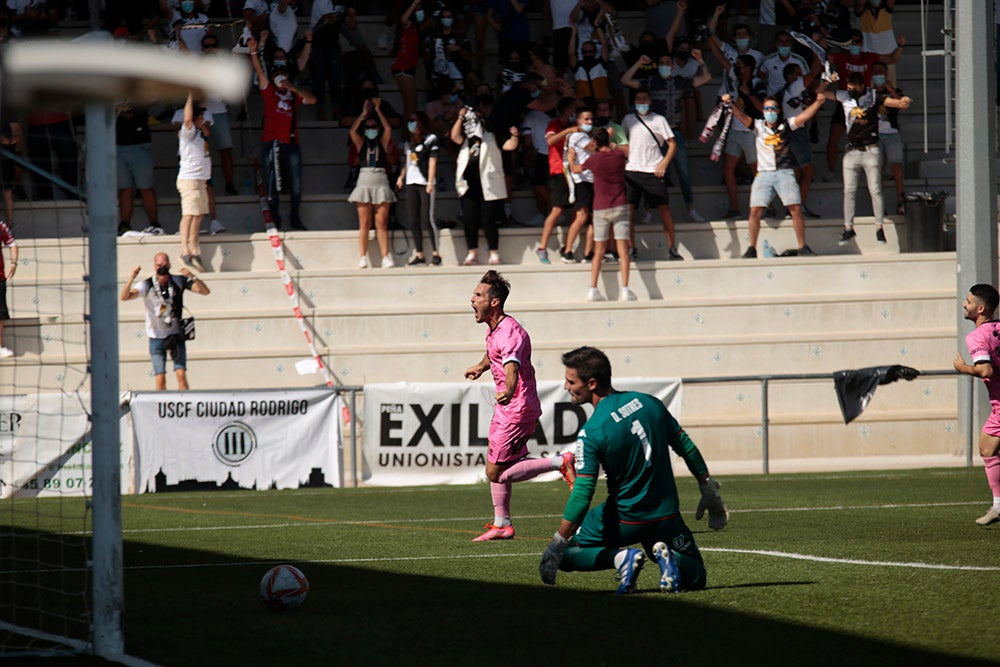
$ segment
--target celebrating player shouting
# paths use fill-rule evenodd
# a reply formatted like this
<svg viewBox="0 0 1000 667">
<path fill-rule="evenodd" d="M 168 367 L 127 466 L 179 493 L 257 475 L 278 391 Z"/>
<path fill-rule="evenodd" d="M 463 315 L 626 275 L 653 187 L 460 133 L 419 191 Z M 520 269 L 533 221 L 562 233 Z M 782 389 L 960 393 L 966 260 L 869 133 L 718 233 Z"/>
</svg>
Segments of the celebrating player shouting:
<svg viewBox="0 0 1000 667">
<path fill-rule="evenodd" d="M 728 523 L 728 511 L 698 449 L 661 402 L 653 396 L 635 392 L 619 392 L 611 386 L 611 365 L 606 355 L 596 348 L 582 347 L 564 354 L 565 386 L 574 404 L 591 404 L 595 410 L 578 435 L 575 452 L 577 477 L 559 528 L 543 556 L 538 570 L 544 583 L 554 584 L 557 571 L 592 571 L 616 568 L 620 577 L 619 594 L 633 593 L 646 557 L 642 549 L 627 546 L 638 543 L 657 561 L 660 569 L 660 589 L 665 592 L 700 589 L 706 585 L 706 570 L 692 535 L 679 513 L 677 491 L 670 459 L 671 448 L 682 458 L 698 481 L 702 496 L 695 518 L 700 519 L 708 509 L 710 528 L 718 531 Z M 608 496 L 605 502 L 589 510 L 600 468 L 606 472 Z"/>
<path fill-rule="evenodd" d="M 997 369 L 1000 362 L 1000 322 L 992 319 L 1000 303 L 1000 295 L 995 287 L 988 284 L 979 284 L 972 286 L 962 305 L 965 319 L 972 321 L 976 326 L 966 337 L 966 343 L 973 365 L 967 364 L 959 354 L 953 362 L 957 372 L 981 378 L 986 385 L 991 405 L 991 413 L 982 427 L 979 442 L 979 447 L 994 502 L 985 515 L 975 520 L 978 525 L 988 525 L 1000 520 L 1000 383 L 997 379 Z"/>
<path fill-rule="evenodd" d="M 504 313 L 504 305 L 510 291 L 509 282 L 493 269 L 485 273 L 474 291 L 471 301 L 477 323 L 486 323 L 490 327 L 486 337 L 487 350 L 482 360 L 465 371 L 465 378 L 476 380 L 487 370 L 491 371 L 496 389 L 495 394 L 496 406 L 490 427 L 486 471 L 490 484 L 495 514 L 493 522 L 486 524 L 486 531 L 473 541 L 484 541 L 514 538 L 515 532 L 510 517 L 510 499 L 513 482 L 528 480 L 548 471 L 559 469 L 572 489 L 575 474 L 572 452 L 550 459 L 528 458 L 527 442 L 534 433 L 541 409 L 536 387 L 534 368 L 531 363 L 531 345 L 529 335 L 516 320 Z"/>
</svg>

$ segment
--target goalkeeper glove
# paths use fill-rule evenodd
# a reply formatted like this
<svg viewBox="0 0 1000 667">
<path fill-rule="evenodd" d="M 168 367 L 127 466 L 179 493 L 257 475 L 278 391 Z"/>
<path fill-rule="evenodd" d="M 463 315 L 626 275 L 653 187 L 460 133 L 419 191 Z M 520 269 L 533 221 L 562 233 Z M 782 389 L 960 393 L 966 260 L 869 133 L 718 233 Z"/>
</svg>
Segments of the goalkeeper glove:
<svg viewBox="0 0 1000 667">
<path fill-rule="evenodd" d="M 713 530 L 720 530 L 728 524 L 729 513 L 718 491 L 720 484 L 708 477 L 704 482 L 699 482 L 699 488 L 701 492 L 701 496 L 695 516 L 696 520 L 701 520 L 706 510 L 709 514 L 709 527 Z"/>
<path fill-rule="evenodd" d="M 562 535 L 557 532 L 543 554 L 539 567 L 539 573 L 544 584 L 554 585 L 556 580 L 556 576 L 568 542 Z"/>
</svg>

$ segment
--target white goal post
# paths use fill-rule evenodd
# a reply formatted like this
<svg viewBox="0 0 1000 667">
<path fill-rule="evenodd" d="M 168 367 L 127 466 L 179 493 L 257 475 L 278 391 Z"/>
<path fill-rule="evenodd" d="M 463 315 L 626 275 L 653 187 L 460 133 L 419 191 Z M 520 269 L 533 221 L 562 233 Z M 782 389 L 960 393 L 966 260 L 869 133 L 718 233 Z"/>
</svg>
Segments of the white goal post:
<svg viewBox="0 0 1000 667">
<path fill-rule="evenodd" d="M 0 79 L 6 103 L 24 108 L 63 103 L 84 104 L 86 109 L 87 214 L 89 221 L 88 275 L 84 279 L 89 282 L 91 393 L 91 435 L 93 463 L 93 526 L 91 643 L 81 646 L 79 641 L 64 637 L 65 645 L 112 659 L 124 655 L 121 514 L 119 448 L 119 388 L 117 244 L 117 179 L 114 102 L 125 98 L 137 103 L 184 100 L 190 90 L 202 98 L 207 94 L 235 103 L 242 100 L 250 83 L 250 68 L 245 58 L 227 54 L 204 56 L 173 51 L 156 46 L 113 42 L 107 33 L 92 33 L 77 41 L 43 40 L 15 42 L 0 52 Z M 36 628 L 6 628 L 38 637 Z"/>
</svg>

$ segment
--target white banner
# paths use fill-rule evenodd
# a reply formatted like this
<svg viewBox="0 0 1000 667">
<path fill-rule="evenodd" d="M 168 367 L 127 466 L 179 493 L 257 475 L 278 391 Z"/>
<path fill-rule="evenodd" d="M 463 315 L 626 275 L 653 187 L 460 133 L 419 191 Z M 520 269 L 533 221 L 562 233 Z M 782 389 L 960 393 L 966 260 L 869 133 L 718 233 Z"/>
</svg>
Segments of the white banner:
<svg viewBox="0 0 1000 667">
<path fill-rule="evenodd" d="M 493 412 L 494 386 L 489 380 L 476 383 L 398 383 L 365 385 L 364 392 L 363 479 L 367 484 L 388 486 L 434 484 L 466 484 L 483 480 L 487 450 L 487 437 Z M 572 405 L 561 381 L 538 382 L 538 391 L 543 413 L 533 438 L 527 444 L 533 457 L 553 456 L 567 450 L 592 412 L 592 407 Z M 675 417 L 679 418 L 681 403 L 681 384 L 678 378 L 627 378 L 614 380 L 615 389 L 638 391 L 654 395 L 664 403 Z M 559 474 L 555 472 L 536 479 L 553 479 Z"/>
<path fill-rule="evenodd" d="M 51 394 L 0 396 L 0 498 L 17 498 L 91 495 L 92 476 L 90 426 L 87 409 L 90 403 L 90 394 Z M 121 420 L 121 439 L 125 446 L 121 447 L 121 493 L 133 492 L 131 471 L 133 462 L 131 437 L 127 413 Z"/>
<path fill-rule="evenodd" d="M 137 450 L 138 492 L 152 492 L 183 483 L 184 488 L 192 488 L 195 483 L 236 484 L 241 488 L 284 489 L 312 485 L 343 486 L 340 425 L 341 401 L 336 391 L 325 388 L 297 390 L 152 392 L 134 393 L 131 406 Z"/>
</svg>

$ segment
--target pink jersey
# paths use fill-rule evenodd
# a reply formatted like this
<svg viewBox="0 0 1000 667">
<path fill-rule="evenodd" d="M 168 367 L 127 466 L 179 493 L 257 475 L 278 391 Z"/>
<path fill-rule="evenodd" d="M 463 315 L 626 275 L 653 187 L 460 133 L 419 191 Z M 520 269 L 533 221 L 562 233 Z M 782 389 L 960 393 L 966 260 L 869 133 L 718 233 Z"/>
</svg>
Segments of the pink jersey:
<svg viewBox="0 0 1000 667">
<path fill-rule="evenodd" d="M 508 315 L 501 320 L 495 329 L 486 335 L 487 353 L 494 382 L 498 393 L 506 390 L 506 372 L 503 365 L 511 360 L 518 363 L 518 381 L 514 396 L 507 405 L 496 404 L 495 409 L 494 420 L 502 419 L 507 422 L 535 422 L 542 414 L 536 385 L 535 374 L 531 361 L 531 348 L 530 337 L 523 327 L 512 317 Z"/>
<path fill-rule="evenodd" d="M 977 327 L 966 336 L 966 342 L 973 366 L 978 362 L 989 362 L 993 367 L 995 371 L 1000 371 L 1000 321 L 990 321 L 982 324 Z M 994 416 L 1000 415 L 1000 378 L 984 378 Z"/>
</svg>

